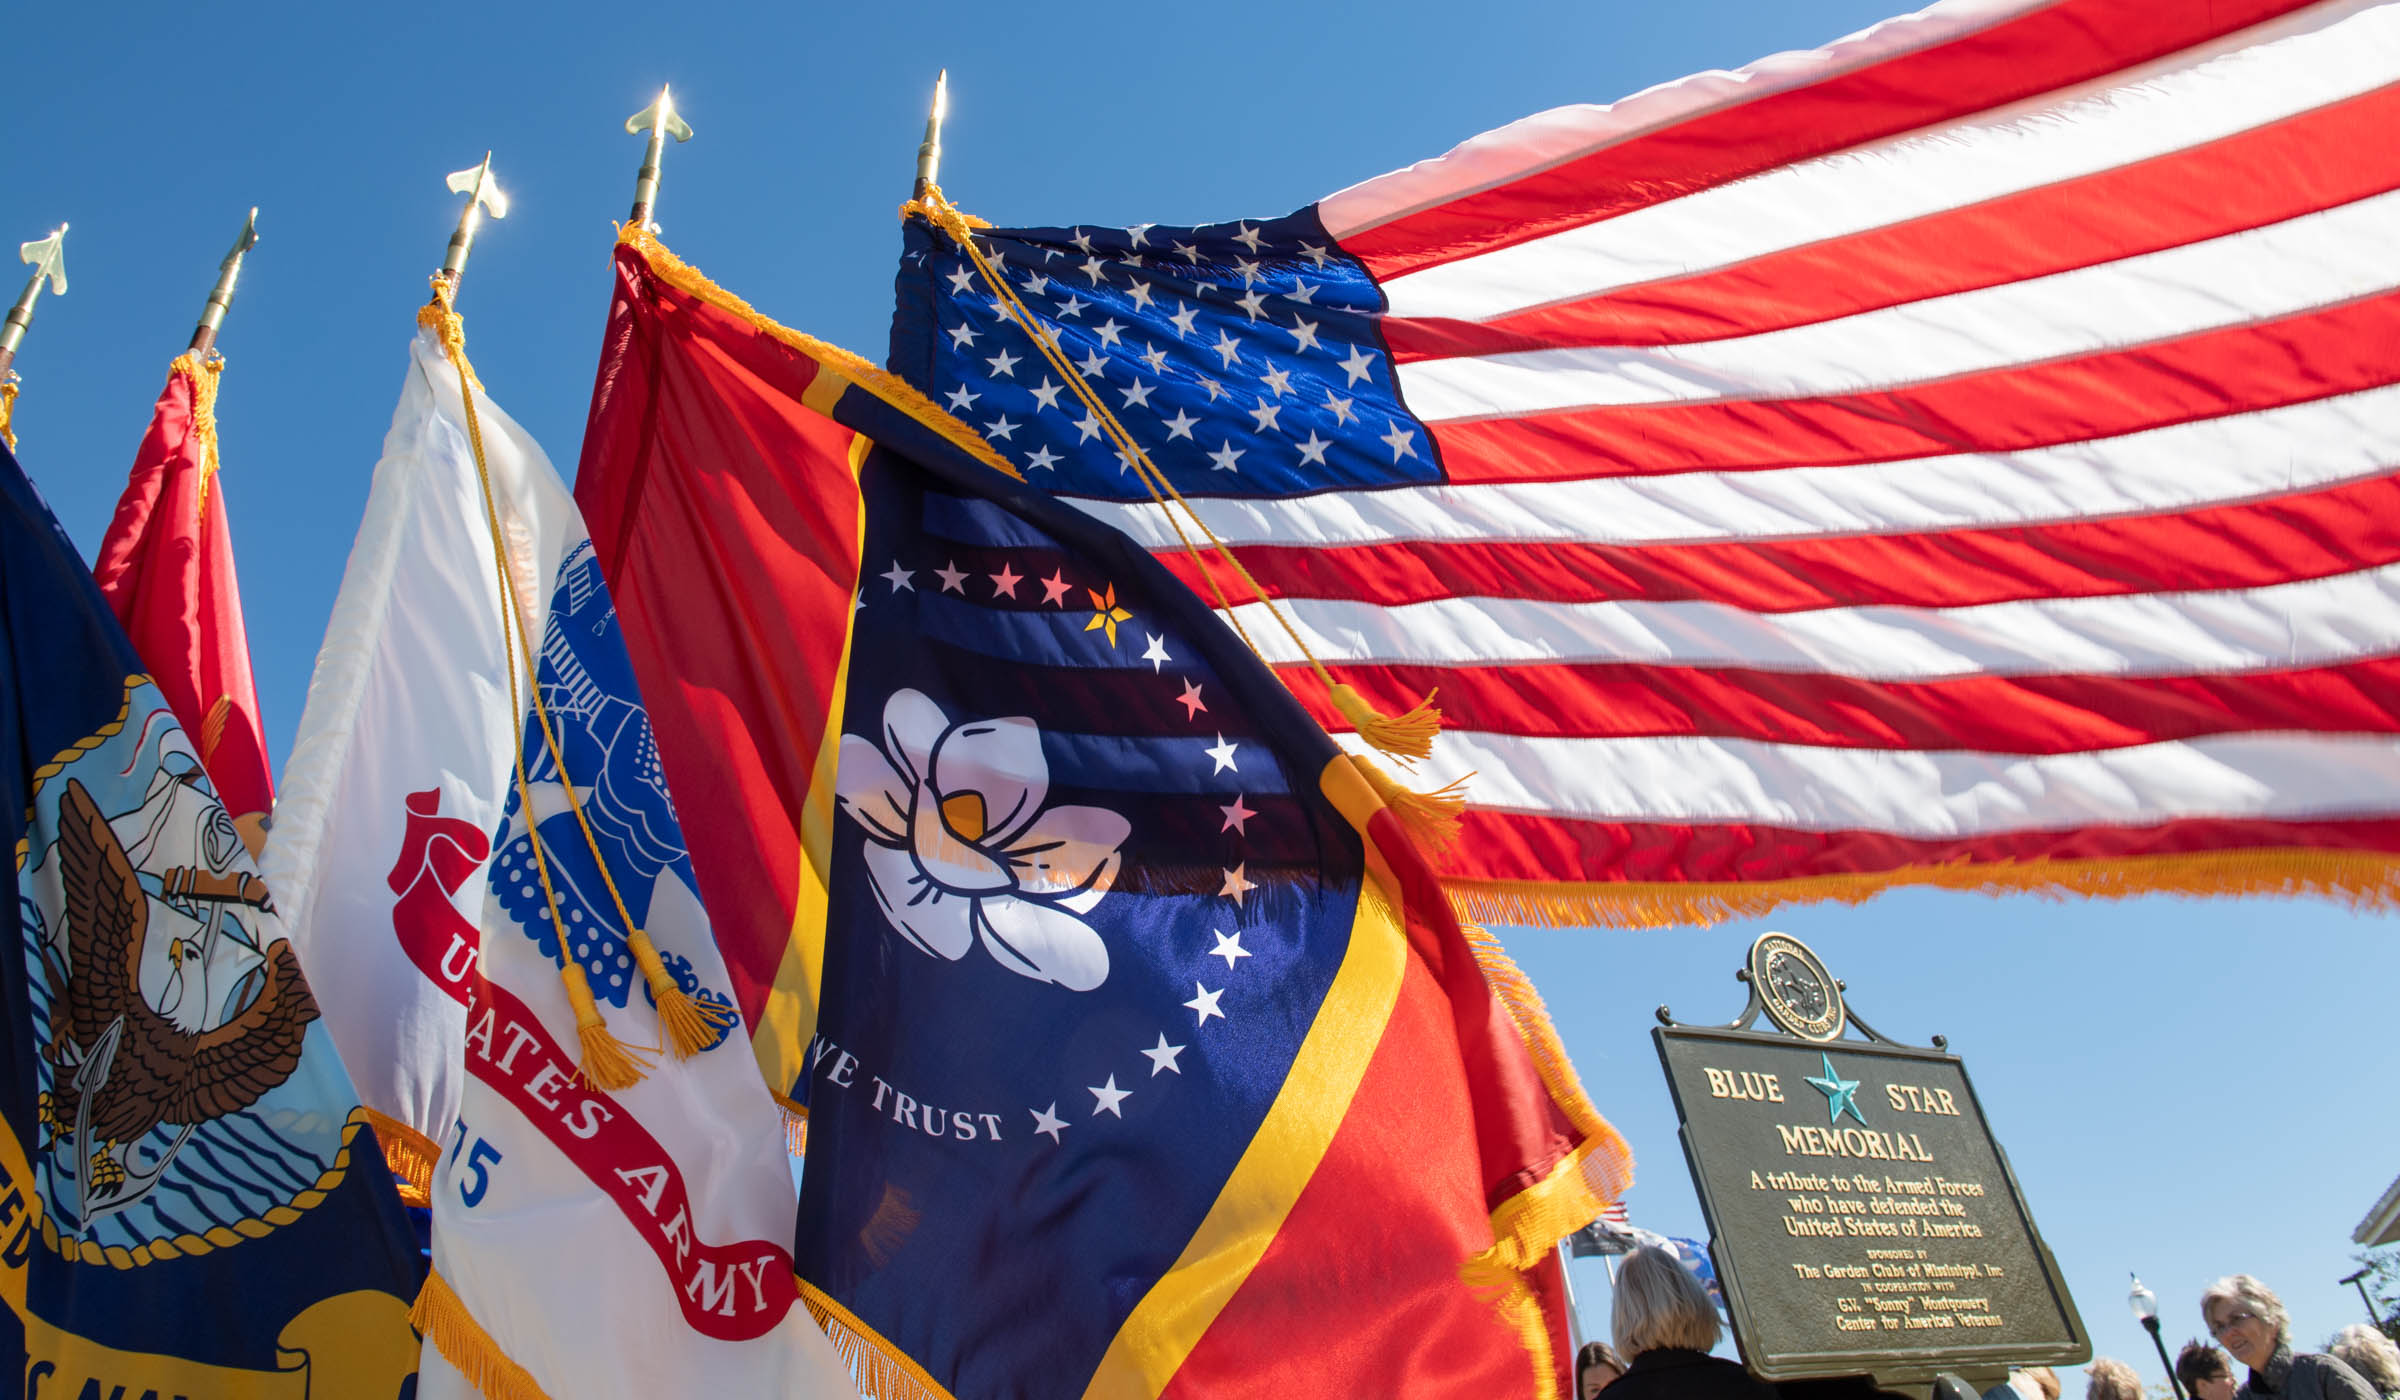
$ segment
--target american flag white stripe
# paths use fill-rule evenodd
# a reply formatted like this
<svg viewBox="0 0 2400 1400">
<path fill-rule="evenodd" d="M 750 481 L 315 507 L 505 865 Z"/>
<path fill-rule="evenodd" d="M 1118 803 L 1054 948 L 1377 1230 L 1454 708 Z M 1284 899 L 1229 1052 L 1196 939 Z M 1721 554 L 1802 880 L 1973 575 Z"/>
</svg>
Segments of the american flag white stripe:
<svg viewBox="0 0 2400 1400">
<path fill-rule="evenodd" d="M 1420 775 L 1425 782 L 1470 781 L 1478 809 L 1524 815 L 1703 825 L 1738 824 L 1823 832 L 1870 830 L 1917 839 L 1976 837 L 2201 818 L 2323 819 L 2388 815 L 2400 777 L 2400 737 L 2355 735 L 2243 734 L 2059 755 L 1845 749 L 1711 737 L 1564 739 L 1463 732 L 1446 737 Z M 1351 734 L 1344 747 L 1369 753 Z"/>
<path fill-rule="evenodd" d="M 1321 661 L 1479 666 L 1527 662 L 1628 662 L 1677 667 L 1743 667 L 1887 681 L 1925 681 L 1979 675 L 2161 676 L 2331 665 L 2400 651 L 2391 620 L 2400 614 L 2400 564 L 2255 589 L 2026 600 L 1957 608 L 1847 607 L 1769 614 L 1702 601 L 1558 603 L 1469 596 L 1392 606 L 1346 600 L 1287 598 L 1279 605 Z M 1298 665 L 1305 660 L 1259 602 L 1233 610 L 1269 662 Z"/>
<path fill-rule="evenodd" d="M 1590 478 L 1576 481 L 1442 485 L 1276 498 L 1195 498 L 1192 505 L 1211 529 L 1235 547 L 1269 545 L 1319 546 L 1417 540 L 1593 541 L 1634 545 L 1706 540 L 1818 537 L 2000 526 L 2182 510 L 2380 476 L 2400 465 L 2400 385 L 2223 419 L 2209 419 L 2106 439 L 2012 453 L 1979 453 L 1844 466 Z M 1178 548 L 1164 507 L 1078 499 L 1075 504 L 1124 530 L 1153 551 Z"/>
<path fill-rule="evenodd" d="M 1428 423 L 1594 406 L 1734 398 L 1774 398 L 1845 394 L 2071 356 L 2278 317 L 2384 290 L 2392 284 L 2392 249 L 2400 244 L 2400 191 L 2225 237 L 2048 276 L 1751 336 L 1664 347 L 1587 346 L 1401 363 L 1396 370 L 1407 402 Z"/>
<path fill-rule="evenodd" d="M 1854 879 L 1846 894 L 1914 879 L 2121 890 L 2328 887 L 2388 900 L 2400 891 L 2400 405 L 2400 149 L 2400 0 L 2224 0 L 2203 8 L 2119 0 L 1953 1 L 1814 51 L 1525 120 L 1278 222 L 1273 247 L 1249 223 L 1190 230 L 994 230 L 1030 287 L 1065 258 L 1090 305 L 1042 302 L 1203 521 L 1243 556 L 1332 675 L 1389 709 L 1438 688 L 1447 726 L 1418 777 L 1436 783 L 1472 774 L 1465 834 L 1443 871 L 1485 917 L 1636 920 L 1772 904 L 1783 881 Z M 1005 401 L 1041 445 L 1018 458 L 1198 583 L 1160 506 L 1126 499 L 1118 472 L 970 357 L 940 346 L 916 358 L 932 389 Z M 1325 281 L 1313 216 L 1386 301 L 1371 323 L 1312 317 L 1357 284 Z M 1329 726 L 1345 728 L 1260 603 L 1234 613 Z M 1163 306 L 1248 312 L 1193 342 L 1125 299 L 1146 278 Z M 930 278 L 934 321 L 950 336 L 987 333 L 972 290 Z M 1104 315 L 1135 349 L 1091 343 Z"/>
</svg>

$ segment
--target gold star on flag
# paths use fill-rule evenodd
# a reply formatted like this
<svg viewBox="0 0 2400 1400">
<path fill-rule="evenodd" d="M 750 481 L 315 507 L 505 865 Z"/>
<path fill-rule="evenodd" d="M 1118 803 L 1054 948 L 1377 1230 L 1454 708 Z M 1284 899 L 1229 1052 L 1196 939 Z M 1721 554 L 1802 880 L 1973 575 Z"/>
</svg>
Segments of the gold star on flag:
<svg viewBox="0 0 2400 1400">
<path fill-rule="evenodd" d="M 1113 583 L 1109 583 L 1104 593 L 1086 589 L 1096 613 L 1087 624 L 1085 631 L 1104 629 L 1112 647 L 1117 644 L 1117 625 L 1132 620 L 1132 614 L 1119 606 L 1114 595 Z"/>
</svg>

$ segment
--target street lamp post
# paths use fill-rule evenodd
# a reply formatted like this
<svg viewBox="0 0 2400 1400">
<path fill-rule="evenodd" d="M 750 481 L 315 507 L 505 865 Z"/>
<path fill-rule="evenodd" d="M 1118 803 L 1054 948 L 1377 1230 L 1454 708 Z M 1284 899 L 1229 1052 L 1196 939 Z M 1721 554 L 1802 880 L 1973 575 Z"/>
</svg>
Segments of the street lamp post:
<svg viewBox="0 0 2400 1400">
<path fill-rule="evenodd" d="M 2176 1400 L 2186 1400 L 2185 1394 L 2165 1349 L 2161 1335 L 2156 1296 L 2134 1275 L 2128 1302 L 2137 1319 L 2148 1332 L 2167 1375 Z"/>
<path fill-rule="evenodd" d="M 2339 1280 L 2339 1282 L 2356 1286 L 2367 1312 L 2370 1323 L 2380 1328 L 2382 1324 L 2373 1299 L 2365 1288 L 2363 1280 L 2372 1270 L 2363 1268 Z"/>
</svg>

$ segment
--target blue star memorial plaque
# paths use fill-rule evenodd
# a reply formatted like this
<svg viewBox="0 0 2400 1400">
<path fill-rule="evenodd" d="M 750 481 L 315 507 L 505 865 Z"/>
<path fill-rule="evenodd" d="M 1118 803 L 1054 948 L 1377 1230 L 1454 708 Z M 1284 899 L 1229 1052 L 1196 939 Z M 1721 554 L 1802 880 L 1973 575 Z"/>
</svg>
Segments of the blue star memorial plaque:
<svg viewBox="0 0 2400 1400">
<path fill-rule="evenodd" d="M 2088 1336 L 1962 1066 L 1938 1035 L 1929 1049 L 1899 1044 L 1875 1032 L 1844 1002 L 1844 986 L 1803 943 L 1771 932 L 1758 939 L 1740 976 L 1752 993 L 1743 1015 L 1727 1026 L 1679 1025 L 1662 1006 L 1654 1036 L 1678 1110 L 1685 1154 L 1713 1237 L 1710 1250 L 1744 1364 L 1767 1380 L 1869 1374 L 1885 1387 L 1920 1384 L 1945 1371 L 1988 1386 L 2013 1366 L 2080 1364 L 2091 1357 Z"/>
</svg>

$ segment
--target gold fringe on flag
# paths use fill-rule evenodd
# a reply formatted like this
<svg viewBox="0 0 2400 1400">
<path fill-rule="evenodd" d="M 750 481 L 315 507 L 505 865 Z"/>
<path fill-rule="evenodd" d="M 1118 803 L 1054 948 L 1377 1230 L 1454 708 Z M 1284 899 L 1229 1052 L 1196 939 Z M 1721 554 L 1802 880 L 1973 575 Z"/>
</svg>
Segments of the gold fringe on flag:
<svg viewBox="0 0 2400 1400">
<path fill-rule="evenodd" d="M 932 1379 L 918 1364 L 806 1280 L 796 1279 L 801 1301 L 830 1340 L 837 1354 L 848 1368 L 862 1395 L 881 1400 L 954 1400 L 948 1391 Z"/>
<path fill-rule="evenodd" d="M 505 1354 L 496 1341 L 479 1325 L 439 1273 L 429 1273 L 409 1317 L 413 1326 L 437 1351 L 489 1400 L 549 1400 L 533 1377 Z"/>
<path fill-rule="evenodd" d="M 0 441 L 4 441 L 12 453 L 17 445 L 17 437 L 13 430 L 13 410 L 19 391 L 19 384 L 12 378 L 0 383 Z"/>
<path fill-rule="evenodd" d="M 1890 871 L 1740 883 L 1491 881 L 1447 879 L 1443 882 L 1460 917 L 1493 924 L 1552 928 L 1705 926 L 1735 919 L 1760 917 L 1783 906 L 1828 901 L 1854 905 L 1896 888 L 1927 888 L 1986 894 L 2032 894 L 2052 898 L 2312 896 L 2362 912 L 2400 907 L 2400 854 L 2289 848 L 2246 848 L 2100 860 L 2045 860 L 1913 867 Z"/>
<path fill-rule="evenodd" d="M 389 1168 L 398 1183 L 399 1196 L 404 1204 L 416 1207 L 428 1207 L 432 1174 L 440 1155 L 440 1146 L 411 1126 L 363 1104 L 357 1109 L 374 1133 Z"/>
</svg>

